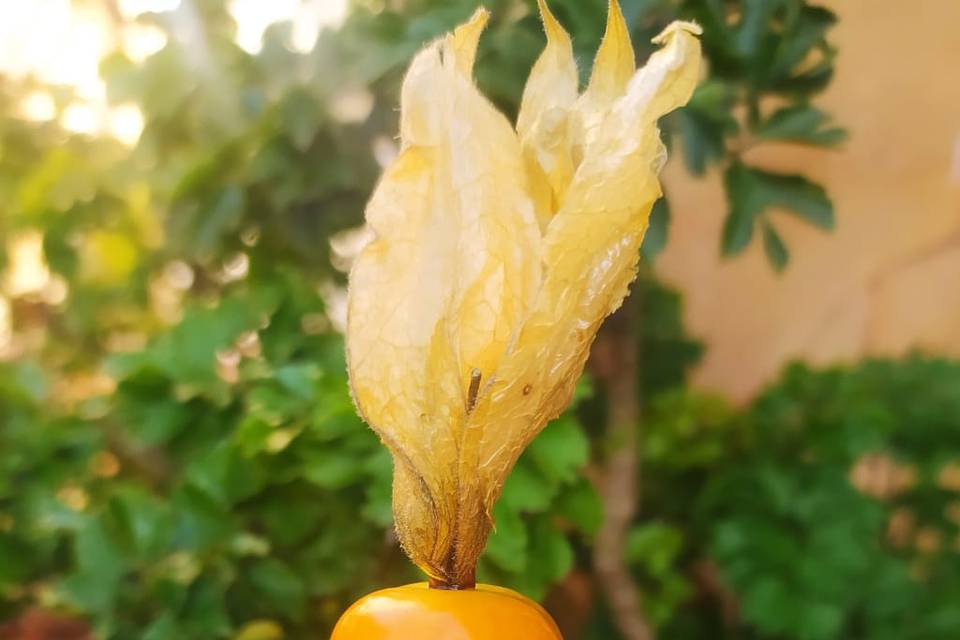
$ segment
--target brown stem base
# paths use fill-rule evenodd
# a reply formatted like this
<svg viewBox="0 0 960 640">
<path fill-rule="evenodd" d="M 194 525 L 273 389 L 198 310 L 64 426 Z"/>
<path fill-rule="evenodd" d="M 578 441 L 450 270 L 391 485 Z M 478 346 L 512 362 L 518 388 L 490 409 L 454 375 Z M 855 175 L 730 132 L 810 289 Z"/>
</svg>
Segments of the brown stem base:
<svg viewBox="0 0 960 640">
<path fill-rule="evenodd" d="M 456 583 L 452 583 L 441 579 L 431 577 L 429 581 L 429 588 L 434 589 L 456 591 L 475 589 L 476 585 L 475 573 L 467 580 L 461 581 Z"/>
</svg>

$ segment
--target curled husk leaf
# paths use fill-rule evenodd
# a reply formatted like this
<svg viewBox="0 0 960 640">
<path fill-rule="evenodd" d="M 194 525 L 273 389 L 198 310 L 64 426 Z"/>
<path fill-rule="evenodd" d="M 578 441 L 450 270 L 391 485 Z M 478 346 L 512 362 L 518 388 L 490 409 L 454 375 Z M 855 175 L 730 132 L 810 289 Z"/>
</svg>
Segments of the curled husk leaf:
<svg viewBox="0 0 960 640">
<path fill-rule="evenodd" d="M 426 47 L 415 57 L 403 82 L 401 109 L 401 151 L 370 199 L 365 217 L 375 236 L 358 257 L 350 276 L 347 337 L 350 384 L 359 411 L 391 451 L 395 462 L 393 500 L 397 534 L 406 553 L 438 584 L 461 588 L 473 584 L 476 564 L 493 524 L 491 510 L 517 457 L 544 426 L 567 406 L 602 320 L 619 307 L 636 272 L 639 250 L 653 202 L 661 195 L 658 173 L 665 159 L 656 119 L 687 102 L 697 82 L 700 53 L 697 25 L 675 21 L 654 41 L 662 46 L 638 72 L 627 28 L 616 1 L 611 1 L 608 27 L 586 90 L 578 96 L 577 73 L 570 38 L 542 0 L 540 8 L 548 41 L 526 85 L 516 128 L 480 94 L 471 77 L 478 41 L 489 15 L 482 9 L 454 32 Z"/>
</svg>

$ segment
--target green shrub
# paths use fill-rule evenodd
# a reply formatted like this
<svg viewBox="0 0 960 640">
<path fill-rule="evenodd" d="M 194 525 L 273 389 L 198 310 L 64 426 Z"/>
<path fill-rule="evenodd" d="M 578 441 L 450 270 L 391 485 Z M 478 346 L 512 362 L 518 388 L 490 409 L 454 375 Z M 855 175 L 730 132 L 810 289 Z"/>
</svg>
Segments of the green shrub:
<svg viewBox="0 0 960 640">
<path fill-rule="evenodd" d="M 648 516 L 638 523 L 631 536 L 630 559 L 637 578 L 645 587 L 651 613 L 660 612 L 664 638 L 750 638 L 778 640 L 902 639 L 947 640 L 960 631 L 960 362 L 913 356 L 901 361 L 870 360 L 855 366 L 817 370 L 796 364 L 744 411 L 735 413 L 718 400 L 685 390 L 661 395 L 652 405 L 646 431 L 644 499 Z"/>
<path fill-rule="evenodd" d="M 701 501 L 702 526 L 709 529 L 709 550 L 740 597 L 743 619 L 768 637 L 810 640 L 854 638 L 914 640 L 953 637 L 960 633 L 960 383 L 960 363 L 914 357 L 901 362 L 869 361 L 852 369 L 833 369 L 819 372 L 795 365 L 780 382 L 755 403 L 742 421 L 755 440 L 750 452 L 724 473 L 713 478 Z"/>
</svg>

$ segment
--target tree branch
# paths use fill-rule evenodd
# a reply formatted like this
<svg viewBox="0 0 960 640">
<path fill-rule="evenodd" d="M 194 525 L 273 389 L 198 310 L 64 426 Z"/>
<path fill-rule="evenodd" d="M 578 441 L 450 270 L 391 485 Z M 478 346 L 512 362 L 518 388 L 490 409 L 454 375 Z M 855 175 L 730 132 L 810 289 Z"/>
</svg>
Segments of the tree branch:
<svg viewBox="0 0 960 640">
<path fill-rule="evenodd" d="M 608 454 L 601 476 L 600 492 L 605 509 L 605 520 L 596 538 L 593 557 L 595 570 L 615 621 L 626 640 L 653 640 L 654 632 L 641 607 L 641 596 L 625 563 L 624 555 L 626 534 L 635 516 L 638 503 L 638 480 L 640 463 L 638 454 L 639 394 L 637 353 L 638 347 L 632 307 L 636 305 L 636 298 L 630 298 L 619 312 L 609 319 L 594 348 L 594 370 L 605 384 L 608 397 L 608 420 L 606 430 Z"/>
</svg>

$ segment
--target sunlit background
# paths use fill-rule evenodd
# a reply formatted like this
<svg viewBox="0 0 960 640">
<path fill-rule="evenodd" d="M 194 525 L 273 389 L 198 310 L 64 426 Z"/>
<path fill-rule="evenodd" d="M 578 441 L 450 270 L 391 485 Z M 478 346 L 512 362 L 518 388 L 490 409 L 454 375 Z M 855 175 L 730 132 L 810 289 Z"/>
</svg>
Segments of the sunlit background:
<svg viewBox="0 0 960 640">
<path fill-rule="evenodd" d="M 118 48 L 135 61 L 140 61 L 163 48 L 167 37 L 161 29 L 135 22 L 142 14 L 174 11 L 179 8 L 180 0 L 118 0 L 114 2 L 72 2 L 68 0 L 4 0 L 0 5 L 0 71 L 15 77 L 32 76 L 42 83 L 69 87 L 76 92 L 77 99 L 59 111 L 49 93 L 39 90 L 24 98 L 22 108 L 23 118 L 38 120 L 59 119 L 67 130 L 90 134 L 106 132 L 127 144 L 136 143 L 142 126 L 142 117 L 136 105 L 121 105 L 110 108 L 106 106 L 106 88 L 98 70 L 103 55 Z M 336 26 L 345 16 L 348 0 L 231 0 L 229 9 L 236 22 L 236 41 L 246 52 L 255 53 L 261 49 L 264 30 L 272 24 L 290 20 L 294 26 L 289 45 L 293 50 L 310 51 L 320 28 Z"/>
<path fill-rule="evenodd" d="M 178 11 L 181 0 L 119 0 L 106 2 L 66 0 L 0 0 L 0 72 L 15 78 L 29 78 L 44 86 L 24 95 L 19 109 L 22 119 L 34 121 L 58 121 L 66 131 L 90 135 L 107 135 L 131 147 L 137 143 L 145 122 L 138 104 L 108 105 L 106 87 L 99 71 L 103 56 L 118 49 L 138 63 L 165 47 L 168 35 L 157 27 L 137 21 L 144 14 Z M 252 55 L 261 50 L 264 31 L 271 25 L 288 20 L 294 26 L 288 44 L 293 51 L 310 52 L 321 27 L 335 28 L 345 17 L 348 0 L 231 0 L 227 6 L 236 23 L 236 43 Z M 8 297 L 43 291 L 54 300 L 65 295 L 63 281 L 51 280 L 43 256 L 41 235 L 29 231 L 10 240 L 10 265 L 0 297 L 0 354 L 8 347 L 12 336 Z M 58 107 L 50 90 L 59 87 L 72 91 L 73 99 Z M 346 91 L 341 99 L 349 118 L 357 99 Z M 185 22 L 192 19 L 187 11 L 177 18 Z M 361 102 L 370 98 L 360 95 Z"/>
</svg>

